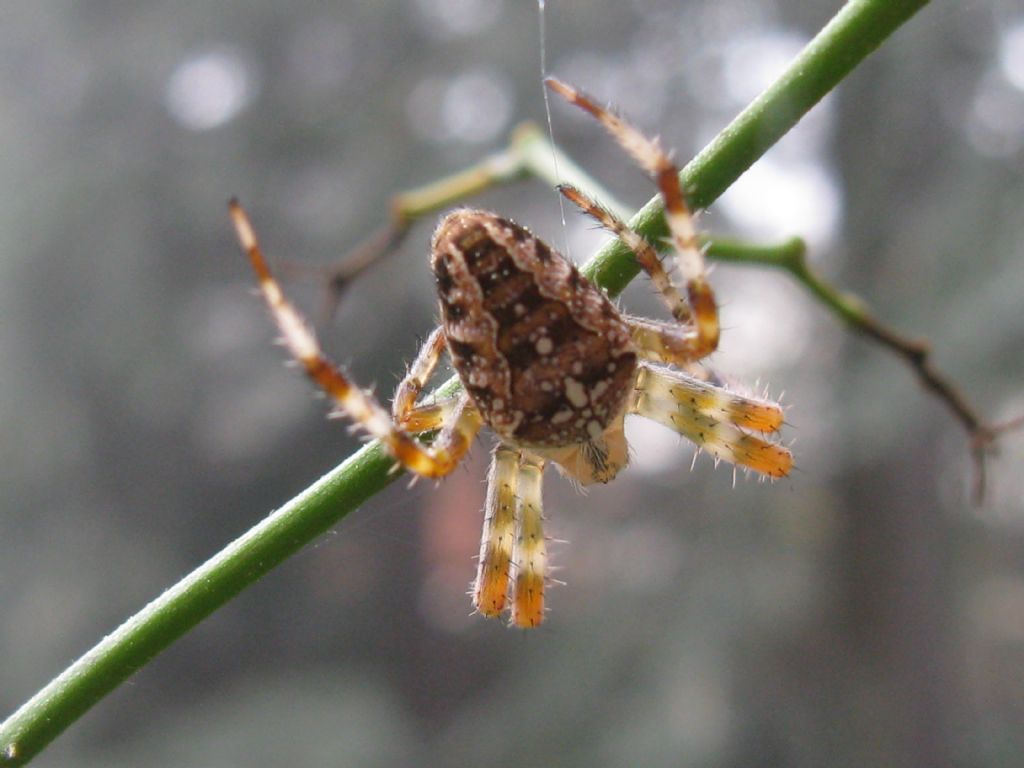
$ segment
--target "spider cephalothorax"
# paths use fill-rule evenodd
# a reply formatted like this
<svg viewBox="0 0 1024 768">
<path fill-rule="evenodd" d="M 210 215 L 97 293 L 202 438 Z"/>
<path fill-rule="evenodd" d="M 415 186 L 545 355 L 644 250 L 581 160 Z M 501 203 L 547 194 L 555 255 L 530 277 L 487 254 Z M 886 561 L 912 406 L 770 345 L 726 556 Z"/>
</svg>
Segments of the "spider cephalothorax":
<svg viewBox="0 0 1024 768">
<path fill-rule="evenodd" d="M 472 593 L 475 609 L 487 616 L 499 616 L 508 606 L 512 624 L 529 628 L 543 621 L 547 554 L 542 526 L 541 477 L 546 461 L 582 485 L 611 481 L 629 460 L 623 425 L 626 414 L 639 414 L 669 426 L 715 457 L 772 477 L 786 476 L 793 462 L 787 449 L 756 434 L 777 432 L 782 423 L 782 409 L 775 403 L 739 395 L 678 370 L 698 362 L 716 349 L 719 333 L 717 306 L 704 272 L 703 258 L 673 163 L 654 141 L 571 86 L 550 78 L 548 87 L 596 117 L 656 181 L 663 199 L 684 292 L 677 290 L 650 244 L 577 189 L 563 186 L 561 192 L 628 245 L 668 306 L 674 322 L 660 322 L 624 315 L 571 263 L 524 228 L 490 212 L 465 209 L 447 214 L 434 233 L 432 256 L 442 323 L 430 336 L 397 390 L 391 414 L 323 355 L 313 333 L 283 295 L 263 257 L 247 216 L 235 201 L 230 205 L 236 228 L 290 352 L 344 413 L 382 443 L 402 466 L 421 476 L 442 478 L 458 465 L 482 424 L 490 427 L 499 439 L 491 464 L 478 570 Z M 440 401 L 417 402 L 443 351 L 449 352 L 464 391 Z M 428 431 L 436 433 L 429 446 L 414 436 Z"/>
</svg>

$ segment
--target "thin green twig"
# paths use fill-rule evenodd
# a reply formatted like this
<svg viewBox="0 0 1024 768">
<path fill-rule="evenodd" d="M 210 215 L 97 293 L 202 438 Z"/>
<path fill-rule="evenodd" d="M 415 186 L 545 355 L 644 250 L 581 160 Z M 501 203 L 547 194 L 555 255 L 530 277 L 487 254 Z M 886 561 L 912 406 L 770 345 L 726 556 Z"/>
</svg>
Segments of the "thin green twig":
<svg viewBox="0 0 1024 768">
<path fill-rule="evenodd" d="M 1015 419 L 1003 424 L 992 424 L 982 418 L 961 389 L 944 373 L 933 365 L 930 344 L 925 340 L 908 337 L 879 320 L 860 296 L 837 288 L 821 277 L 808 261 L 803 240 L 794 237 L 788 243 L 760 249 L 745 243 L 733 243 L 717 238 L 712 247 L 714 258 L 719 261 L 730 261 L 747 265 L 758 264 L 783 270 L 788 273 L 852 330 L 865 336 L 893 352 L 907 363 L 922 385 L 945 404 L 967 433 L 973 466 L 972 495 L 975 503 L 982 503 L 985 492 L 985 460 L 1000 434 L 1018 427 L 1020 420 Z"/>
<path fill-rule="evenodd" d="M 251 583 L 325 531 L 393 480 L 392 461 L 372 443 L 227 547 L 128 620 L 23 705 L 0 726 L 0 766 L 25 765 L 80 716 L 162 650 Z M 756 100 L 684 169 L 682 176 L 695 207 L 706 207 L 856 66 L 920 8 L 927 4 L 927 0 L 850 0 L 804 50 L 775 84 Z M 586 273 L 611 293 L 618 293 L 636 273 L 636 263 L 627 250 L 613 243 L 600 251 L 586 268 Z M 659 204 L 651 202 L 629 223 L 652 242 L 666 235 Z"/>
</svg>

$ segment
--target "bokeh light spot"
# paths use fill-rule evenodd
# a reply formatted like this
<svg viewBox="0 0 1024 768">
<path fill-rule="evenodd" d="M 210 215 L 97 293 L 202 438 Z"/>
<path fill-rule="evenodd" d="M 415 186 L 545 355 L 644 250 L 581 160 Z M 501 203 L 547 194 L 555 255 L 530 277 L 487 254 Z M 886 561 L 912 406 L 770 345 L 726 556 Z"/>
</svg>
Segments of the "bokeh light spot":
<svg viewBox="0 0 1024 768">
<path fill-rule="evenodd" d="M 225 48 L 192 55 L 179 64 L 169 78 L 165 89 L 164 100 L 167 109 L 177 122 L 189 130 L 202 131 L 213 129 L 229 121 L 242 111 L 252 99 L 255 91 L 253 74 L 250 66 L 238 52 Z"/>
<path fill-rule="evenodd" d="M 445 40 L 457 37 L 464 37 L 478 33 L 491 26 L 496 21 L 502 10 L 502 0 L 416 0 L 417 19 L 425 31 L 437 40 Z"/>
<path fill-rule="evenodd" d="M 815 250 L 824 249 L 837 234 L 841 216 L 842 196 L 838 180 L 820 164 L 809 162 L 783 162 L 769 154 L 751 168 L 723 195 L 718 204 L 719 208 L 742 229 L 744 235 L 755 239 L 774 240 L 799 235 Z"/>
<path fill-rule="evenodd" d="M 459 142 L 484 143 L 495 139 L 507 126 L 511 118 L 514 102 L 514 90 L 505 78 L 493 72 L 478 69 L 465 72 L 449 79 L 430 77 L 420 82 L 409 97 L 407 111 L 412 129 L 425 139 L 438 143 Z"/>
<path fill-rule="evenodd" d="M 1024 20 L 1023 18 L 1005 29 L 999 40 L 999 58 L 1001 71 L 1006 80 L 1018 90 L 1024 91 Z"/>
</svg>

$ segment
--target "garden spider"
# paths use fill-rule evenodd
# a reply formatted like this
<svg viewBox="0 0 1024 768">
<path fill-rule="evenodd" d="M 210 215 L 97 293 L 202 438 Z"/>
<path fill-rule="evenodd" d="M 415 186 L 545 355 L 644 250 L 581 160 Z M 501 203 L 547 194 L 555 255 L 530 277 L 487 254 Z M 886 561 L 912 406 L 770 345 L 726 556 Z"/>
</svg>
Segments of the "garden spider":
<svg viewBox="0 0 1024 768">
<path fill-rule="evenodd" d="M 263 294 L 291 354 L 344 414 L 382 443 L 401 466 L 422 477 L 443 478 L 459 464 L 482 425 L 490 426 L 499 439 L 490 467 L 480 556 L 472 594 L 475 609 L 489 618 L 510 610 L 510 624 L 531 628 L 543 622 L 547 553 L 542 526 L 541 477 L 547 461 L 580 485 L 610 482 L 629 461 L 623 417 L 635 413 L 667 425 L 713 456 L 773 478 L 787 475 L 793 462 L 788 449 L 753 433 L 774 433 L 782 426 L 783 414 L 778 404 L 739 395 L 666 366 L 689 367 L 715 351 L 719 336 L 717 307 L 705 274 L 703 257 L 673 162 L 656 143 L 576 89 L 552 77 L 545 84 L 568 101 L 593 115 L 655 180 L 663 198 L 684 292 L 678 292 L 650 244 L 579 190 L 565 185 L 560 192 L 628 245 L 666 303 L 675 321 L 666 323 L 624 315 L 568 261 L 519 225 L 486 211 L 463 209 L 445 215 L 434 233 L 431 260 L 440 302 L 441 324 L 430 335 L 397 390 L 390 414 L 324 355 L 310 328 L 285 297 L 267 266 L 248 217 L 235 200 L 229 206 L 238 237 L 255 270 Z M 416 402 L 444 351 L 448 352 L 464 389 L 438 402 Z M 436 433 L 428 446 L 414 436 L 424 432 Z"/>
</svg>

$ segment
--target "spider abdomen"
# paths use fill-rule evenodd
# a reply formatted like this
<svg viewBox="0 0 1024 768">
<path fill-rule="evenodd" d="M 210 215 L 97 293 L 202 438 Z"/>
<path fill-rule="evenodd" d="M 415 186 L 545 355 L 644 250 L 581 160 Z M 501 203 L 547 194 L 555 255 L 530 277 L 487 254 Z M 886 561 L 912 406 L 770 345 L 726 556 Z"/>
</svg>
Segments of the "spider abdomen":
<svg viewBox="0 0 1024 768">
<path fill-rule="evenodd" d="M 458 210 L 443 218 L 433 238 L 432 264 L 437 282 L 444 332 L 454 367 L 484 419 L 502 438 L 526 446 L 564 446 L 596 440 L 622 412 L 635 378 L 637 356 L 628 327 L 608 298 L 579 273 L 575 266 L 525 229 L 507 219 L 479 210 Z"/>
</svg>

